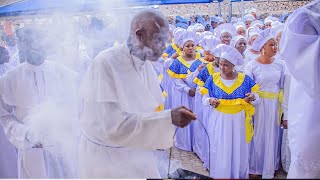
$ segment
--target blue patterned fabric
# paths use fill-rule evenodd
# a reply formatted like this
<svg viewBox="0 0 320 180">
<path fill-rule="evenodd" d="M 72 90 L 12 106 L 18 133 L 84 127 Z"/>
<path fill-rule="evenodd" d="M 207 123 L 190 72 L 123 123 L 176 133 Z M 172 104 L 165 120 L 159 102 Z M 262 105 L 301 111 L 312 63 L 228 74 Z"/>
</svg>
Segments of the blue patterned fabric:
<svg viewBox="0 0 320 180">
<path fill-rule="evenodd" d="M 209 93 L 209 96 L 212 97 L 219 99 L 227 99 L 231 100 L 232 99 L 245 98 L 245 94 L 249 93 L 251 92 L 251 88 L 256 84 L 249 76 L 245 75 L 245 78 L 241 86 L 234 91 L 234 92 L 229 95 L 222 89 L 217 86 L 213 81 L 213 80 L 212 76 L 209 77 L 206 82 L 204 86 L 204 87 L 208 89 Z"/>
<path fill-rule="evenodd" d="M 199 60 L 194 61 L 191 65 L 189 70 L 192 72 L 194 72 L 196 69 L 197 71 L 197 69 L 202 63 L 202 61 L 198 59 Z"/>
<path fill-rule="evenodd" d="M 197 77 L 199 79 L 203 82 L 207 82 L 206 81 L 210 76 L 207 66 L 203 68 L 199 73 Z"/>
<path fill-rule="evenodd" d="M 169 58 L 175 53 L 176 53 L 176 49 L 175 51 L 170 43 L 169 47 L 168 45 L 164 52 L 165 53 L 167 53 Z"/>
</svg>

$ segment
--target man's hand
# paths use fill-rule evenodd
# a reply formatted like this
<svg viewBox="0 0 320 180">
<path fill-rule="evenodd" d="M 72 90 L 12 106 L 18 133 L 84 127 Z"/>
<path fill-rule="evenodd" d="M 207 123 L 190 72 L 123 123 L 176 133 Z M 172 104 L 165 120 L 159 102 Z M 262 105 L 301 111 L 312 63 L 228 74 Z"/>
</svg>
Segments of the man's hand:
<svg viewBox="0 0 320 180">
<path fill-rule="evenodd" d="M 179 55 L 178 53 L 174 53 L 171 57 L 173 59 L 175 59 L 180 56 Z"/>
<path fill-rule="evenodd" d="M 282 123 L 283 128 L 286 129 L 288 128 L 287 120 L 283 120 Z"/>
<path fill-rule="evenodd" d="M 200 65 L 197 69 L 199 72 L 207 65 L 203 63 L 203 64 Z"/>
<path fill-rule="evenodd" d="M 209 102 L 211 106 L 213 106 L 215 108 L 219 106 L 220 102 L 218 99 L 214 98 L 210 98 Z"/>
<path fill-rule="evenodd" d="M 172 109 L 171 113 L 172 119 L 172 124 L 181 128 L 183 128 L 190 124 L 192 120 L 196 120 L 196 115 L 190 110 L 183 106 L 180 107 Z"/>
<path fill-rule="evenodd" d="M 192 88 L 191 88 L 188 93 L 188 94 L 190 97 L 194 97 L 196 93 L 196 89 Z"/>
<path fill-rule="evenodd" d="M 243 99 L 248 103 L 250 103 L 255 100 L 255 97 L 253 93 L 247 93 L 245 98 Z"/>
<path fill-rule="evenodd" d="M 37 135 L 31 131 L 29 131 L 31 130 L 27 131 L 26 138 L 25 138 L 31 145 L 32 143 L 32 148 L 42 148 L 42 143 L 39 141 L 41 141 L 39 135 Z"/>
</svg>

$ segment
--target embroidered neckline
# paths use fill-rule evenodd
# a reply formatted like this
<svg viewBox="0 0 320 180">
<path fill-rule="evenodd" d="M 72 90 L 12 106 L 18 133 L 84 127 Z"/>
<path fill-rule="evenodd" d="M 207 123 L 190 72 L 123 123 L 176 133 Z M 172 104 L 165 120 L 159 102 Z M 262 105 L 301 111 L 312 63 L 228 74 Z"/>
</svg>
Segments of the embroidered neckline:
<svg viewBox="0 0 320 180">
<path fill-rule="evenodd" d="M 218 73 L 217 73 L 212 77 L 215 84 L 217 86 L 229 95 L 231 94 L 238 88 L 243 84 L 245 77 L 246 76 L 242 73 L 238 73 L 238 77 L 236 78 L 234 84 L 229 87 L 224 84 L 221 79 L 221 75 L 219 71 Z"/>
</svg>

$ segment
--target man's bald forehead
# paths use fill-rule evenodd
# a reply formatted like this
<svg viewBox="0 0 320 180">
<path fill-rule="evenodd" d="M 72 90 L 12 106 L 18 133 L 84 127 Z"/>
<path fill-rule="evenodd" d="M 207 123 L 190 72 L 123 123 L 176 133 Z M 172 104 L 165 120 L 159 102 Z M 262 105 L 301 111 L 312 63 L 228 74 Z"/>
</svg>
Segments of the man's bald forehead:
<svg viewBox="0 0 320 180">
<path fill-rule="evenodd" d="M 151 23 L 155 23 L 162 27 L 167 26 L 169 26 L 168 25 L 165 18 L 163 14 L 162 14 L 158 11 L 150 9 L 148 10 L 144 10 L 138 13 L 133 17 L 131 25 L 131 28 L 135 29 L 135 28 L 148 25 Z"/>
</svg>

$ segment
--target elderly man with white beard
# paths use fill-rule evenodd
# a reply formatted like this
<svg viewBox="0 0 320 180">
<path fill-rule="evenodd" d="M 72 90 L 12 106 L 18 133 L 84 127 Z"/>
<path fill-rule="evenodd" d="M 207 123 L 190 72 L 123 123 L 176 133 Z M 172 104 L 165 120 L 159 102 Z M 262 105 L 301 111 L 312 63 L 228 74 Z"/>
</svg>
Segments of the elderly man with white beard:
<svg viewBox="0 0 320 180">
<path fill-rule="evenodd" d="M 80 117 L 82 130 L 82 137 L 80 141 L 78 165 L 80 178 L 160 178 L 156 161 L 152 151 L 158 149 L 169 149 L 173 144 L 173 138 L 176 127 L 186 127 L 191 121 L 196 119 L 195 115 L 189 110 L 184 107 L 179 107 L 172 110 L 167 110 L 159 112 L 154 112 L 164 101 L 156 74 L 154 70 L 151 62 L 158 60 L 165 48 L 165 43 L 169 31 L 169 27 L 167 22 L 162 14 L 154 10 L 145 10 L 135 15 L 131 23 L 131 30 L 128 40 L 123 44 L 101 52 L 95 59 L 84 78 L 81 90 L 81 94 L 83 101 L 83 109 Z"/>
</svg>

